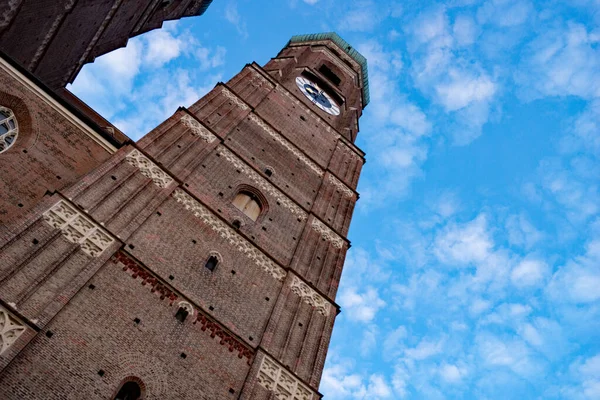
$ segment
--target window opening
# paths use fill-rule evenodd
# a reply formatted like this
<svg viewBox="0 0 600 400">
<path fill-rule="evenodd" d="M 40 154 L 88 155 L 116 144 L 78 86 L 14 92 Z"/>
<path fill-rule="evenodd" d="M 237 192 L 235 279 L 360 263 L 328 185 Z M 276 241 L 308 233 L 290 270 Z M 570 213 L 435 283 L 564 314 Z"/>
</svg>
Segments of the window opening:
<svg viewBox="0 0 600 400">
<path fill-rule="evenodd" d="M 337 86 L 341 83 L 341 79 L 329 68 L 324 64 L 319 68 L 319 72 L 330 81 L 335 85 Z"/>
<path fill-rule="evenodd" d="M 137 382 L 129 381 L 123 384 L 123 385 L 113 400 L 136 400 L 140 399 L 141 395 L 141 389 Z"/>
<path fill-rule="evenodd" d="M 9 149 L 15 142 L 17 138 L 18 134 L 18 125 L 13 113 L 10 109 L 0 106 L 0 153 L 1 153 Z"/>
<path fill-rule="evenodd" d="M 252 220 L 256 221 L 261 212 L 262 208 L 257 196 L 250 192 L 246 191 L 240 191 L 236 196 L 233 201 L 233 205 L 241 211 Z"/>
<path fill-rule="evenodd" d="M 177 312 L 175 316 L 176 319 L 181 322 L 184 322 L 187 317 L 189 314 L 189 312 L 183 307 L 179 307 Z"/>
<path fill-rule="evenodd" d="M 219 261 L 217 257 L 213 255 L 209 257 L 205 265 L 206 268 L 212 272 L 213 271 L 214 271 L 217 266 Z"/>
</svg>

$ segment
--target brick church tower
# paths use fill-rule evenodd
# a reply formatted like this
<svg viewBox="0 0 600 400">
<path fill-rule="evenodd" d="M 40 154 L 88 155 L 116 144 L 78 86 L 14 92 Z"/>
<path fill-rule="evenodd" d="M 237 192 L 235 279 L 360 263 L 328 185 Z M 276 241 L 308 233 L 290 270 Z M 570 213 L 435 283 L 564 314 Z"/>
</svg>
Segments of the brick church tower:
<svg viewBox="0 0 600 400">
<path fill-rule="evenodd" d="M 263 67 L 251 63 L 226 84 L 220 84 L 188 109 L 182 108 L 136 143 L 115 144 L 100 129 L 36 85 L 22 68 L 0 60 L 0 218 L 0 399 L 264 399 L 315 400 L 321 397 L 318 390 L 335 317 L 340 311 L 335 298 L 349 241 L 346 237 L 357 196 L 355 189 L 365 155 L 355 145 L 359 118 L 368 101 L 367 61 L 337 34 L 294 36 L 285 48 Z"/>
</svg>

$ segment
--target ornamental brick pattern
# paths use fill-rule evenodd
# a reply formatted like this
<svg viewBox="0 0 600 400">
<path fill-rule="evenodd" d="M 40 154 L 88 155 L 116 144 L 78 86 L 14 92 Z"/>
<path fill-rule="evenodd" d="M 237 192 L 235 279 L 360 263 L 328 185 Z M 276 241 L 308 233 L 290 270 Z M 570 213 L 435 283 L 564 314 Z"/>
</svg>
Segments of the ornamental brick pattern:
<svg viewBox="0 0 600 400">
<path fill-rule="evenodd" d="M 6 190 L 0 193 L 0 206 L 9 211 L 11 203 L 22 201 L 17 213 L 5 212 L 6 223 L 0 232 L 0 399 L 114 398 L 124 384 L 136 385 L 144 399 L 181 399 L 316 400 L 322 397 L 318 390 L 335 318 L 340 311 L 335 299 L 349 242 L 346 237 L 358 194 L 355 189 L 365 156 L 354 144 L 357 122 L 364 105 L 363 76 L 367 69 L 336 35 L 328 39 L 294 40 L 264 67 L 251 63 L 227 83 L 222 83 L 187 109 L 181 108 L 136 144 L 115 144 L 47 96 L 21 73 L 0 62 L 0 80 L 11 87 L 11 94 L 0 92 L 0 107 L 11 108 L 19 127 L 18 139 L 0 157 L 8 163 L 0 184 L 30 198 L 16 198 Z M 294 83 L 297 76 L 309 77 L 339 100 L 340 115 L 335 117 L 313 104 Z M 322 64 L 339 76 L 338 84 L 320 73 Z M 131 10 L 125 0 L 109 14 L 119 19 L 119 10 Z M 18 179 L 29 163 L 36 169 L 28 179 Z M 252 214 L 239 204 L 240 198 L 253 203 Z M 55 174 L 64 184 L 46 183 Z M 39 127 L 60 133 L 41 134 Z M 200 2 L 181 2 L 195 8 Z M 139 18 L 153 19 L 147 12 Z M 110 23 L 101 29 L 110 33 Z"/>
</svg>

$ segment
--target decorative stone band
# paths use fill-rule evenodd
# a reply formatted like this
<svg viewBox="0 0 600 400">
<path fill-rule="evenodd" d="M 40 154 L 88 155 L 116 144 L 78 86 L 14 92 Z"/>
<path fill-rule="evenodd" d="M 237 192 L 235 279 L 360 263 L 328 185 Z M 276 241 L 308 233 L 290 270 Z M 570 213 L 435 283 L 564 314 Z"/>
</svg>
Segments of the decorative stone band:
<svg viewBox="0 0 600 400">
<path fill-rule="evenodd" d="M 304 282 L 296 276 L 294 276 L 291 285 L 291 291 L 297 295 L 305 302 L 315 308 L 318 312 L 324 316 L 328 316 L 330 311 L 330 303 L 324 298 L 312 289 Z"/>
<path fill-rule="evenodd" d="M 6 309 L 0 306 L 0 355 L 5 351 L 17 340 L 20 335 L 26 331 L 27 327 L 17 319 Z"/>
<path fill-rule="evenodd" d="M 282 136 L 266 124 L 261 117 L 251 113 L 249 117 L 252 121 L 260 127 L 272 137 L 276 141 L 292 153 L 296 157 L 305 164 L 318 175 L 322 176 L 324 172 L 318 165 L 313 162 L 307 157 L 298 149 Z"/>
<path fill-rule="evenodd" d="M 262 190 L 274 197 L 275 197 L 278 202 L 290 211 L 302 221 L 307 218 L 307 213 L 269 182 L 249 167 L 229 151 L 223 147 L 218 154 L 222 154 L 224 158 L 247 176 Z"/>
<path fill-rule="evenodd" d="M 115 241 L 104 229 L 89 219 L 73 206 L 64 200 L 61 200 L 43 214 L 44 220 L 52 226 L 61 230 L 64 237 L 71 242 L 80 244 L 82 250 L 87 254 L 93 257 L 97 257 Z"/>
<path fill-rule="evenodd" d="M 275 398 L 279 400 L 312 400 L 315 393 L 302 383 L 292 374 L 267 355 L 265 354 L 260 366 L 257 378 L 260 385 L 275 393 Z"/>
<path fill-rule="evenodd" d="M 220 337 L 220 345 L 224 345 L 228 347 L 229 352 L 238 351 L 238 358 L 246 357 L 248 365 L 250 365 L 254 354 L 252 350 L 247 347 L 231 334 L 205 314 L 200 309 L 196 309 L 190 302 L 182 301 L 177 305 L 185 308 L 189 315 L 196 317 L 193 324 L 200 322 L 200 329 L 203 331 L 210 331 L 211 338 Z M 157 278 L 127 255 L 126 253 L 119 251 L 113 258 L 114 263 L 122 263 L 124 271 L 129 271 L 133 279 L 142 278 L 141 284 L 150 288 L 151 292 L 160 294 L 160 300 L 168 299 L 171 307 L 179 297 L 175 292 L 165 285 L 160 282 Z"/>
<path fill-rule="evenodd" d="M 181 122 L 187 127 L 188 127 L 193 135 L 198 137 L 207 143 L 211 143 L 216 140 L 216 136 L 214 135 L 200 123 L 195 119 L 189 115 L 185 115 L 181 118 Z"/>
<path fill-rule="evenodd" d="M 248 105 L 244 102 L 236 95 L 228 89 L 227 88 L 223 86 L 222 91 L 225 97 L 226 97 L 234 103 L 239 107 L 244 110 L 248 110 L 249 109 Z"/>
<path fill-rule="evenodd" d="M 329 241 L 334 247 L 339 249 L 344 246 L 345 242 L 342 238 L 323 223 L 314 217 L 311 225 L 314 230 L 320 234 L 323 239 Z"/>
<path fill-rule="evenodd" d="M 211 211 L 206 208 L 201 204 L 181 189 L 178 189 L 173 192 L 172 196 L 187 209 L 209 226 L 222 237 L 244 254 L 258 266 L 279 281 L 283 281 L 286 275 L 286 271 L 271 260 L 249 242 L 241 236 L 233 229 L 213 215 Z"/>
<path fill-rule="evenodd" d="M 349 198 L 354 196 L 354 192 L 349 188 L 342 182 L 335 177 L 335 176 L 330 174 L 328 178 L 331 183 L 338 189 L 347 197 Z"/>
<path fill-rule="evenodd" d="M 134 148 L 126 157 L 126 161 L 133 166 L 139 169 L 143 175 L 151 179 L 158 187 L 164 188 L 174 180 L 171 177 L 138 150 Z"/>
</svg>

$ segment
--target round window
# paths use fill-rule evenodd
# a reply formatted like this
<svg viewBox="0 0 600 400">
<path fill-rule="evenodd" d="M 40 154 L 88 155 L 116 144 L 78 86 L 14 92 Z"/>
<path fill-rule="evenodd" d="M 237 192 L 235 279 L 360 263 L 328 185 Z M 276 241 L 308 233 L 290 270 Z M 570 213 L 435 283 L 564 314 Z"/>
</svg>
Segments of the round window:
<svg viewBox="0 0 600 400">
<path fill-rule="evenodd" d="M 15 142 L 17 138 L 18 132 L 18 125 L 13 112 L 9 109 L 5 107 L 0 106 L 0 153 L 1 153 L 9 149 Z"/>
</svg>

